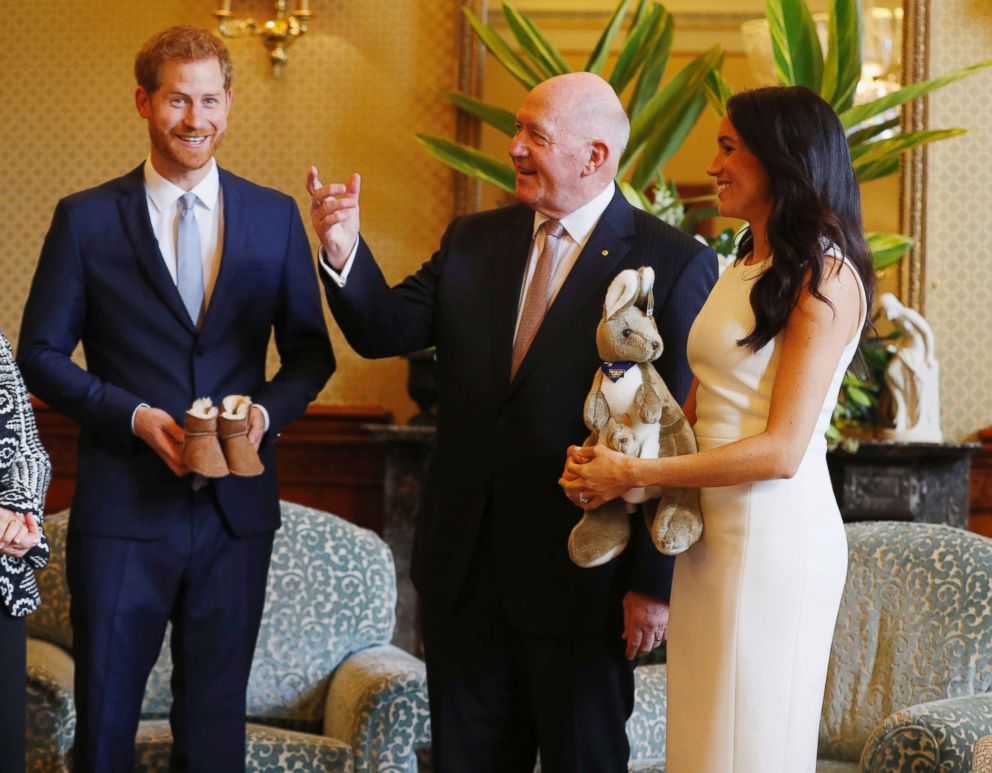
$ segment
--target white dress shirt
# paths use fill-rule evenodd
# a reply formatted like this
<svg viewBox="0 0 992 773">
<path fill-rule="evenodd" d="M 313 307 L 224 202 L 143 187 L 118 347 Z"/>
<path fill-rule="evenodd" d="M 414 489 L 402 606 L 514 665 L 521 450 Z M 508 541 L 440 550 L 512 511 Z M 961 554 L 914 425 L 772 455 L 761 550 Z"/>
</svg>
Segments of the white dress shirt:
<svg viewBox="0 0 992 773">
<path fill-rule="evenodd" d="M 194 211 L 199 232 L 203 264 L 204 290 L 204 309 L 208 308 L 221 263 L 224 233 L 223 200 L 216 161 L 211 157 L 210 167 L 204 179 L 188 192 L 184 190 L 157 173 L 149 157 L 144 164 L 144 181 L 148 211 L 152 227 L 161 254 L 173 282 L 177 282 L 178 270 L 177 238 L 180 217 L 182 213 L 181 197 L 189 192 L 197 196 Z M 252 403 L 261 410 L 264 418 L 264 430 L 269 430 L 269 416 L 263 405 Z M 132 433 L 134 430 L 134 417 L 140 408 L 149 406 L 143 402 L 133 412 L 131 420 Z"/>
<path fill-rule="evenodd" d="M 603 213 L 612 200 L 616 186 L 612 181 L 596 196 L 585 204 L 559 220 L 565 232 L 560 238 L 552 269 L 550 288 L 549 307 L 553 302 L 580 255 Z M 533 278 L 539 257 L 544 247 L 545 233 L 540 227 L 550 218 L 541 212 L 535 211 L 530 254 L 518 302 L 517 319 L 514 331 L 514 341 L 519 326 L 527 291 Z"/>
<path fill-rule="evenodd" d="M 177 282 L 177 239 L 180 216 L 182 212 L 181 197 L 188 192 L 195 194 L 197 198 L 194 210 L 199 231 L 203 265 L 205 309 L 209 304 L 219 270 L 223 241 L 223 203 L 216 161 L 212 159 L 206 176 L 191 191 L 185 191 L 160 175 L 154 168 L 149 158 L 144 164 L 144 180 L 148 210 L 153 230 L 166 266 L 174 282 Z"/>
</svg>

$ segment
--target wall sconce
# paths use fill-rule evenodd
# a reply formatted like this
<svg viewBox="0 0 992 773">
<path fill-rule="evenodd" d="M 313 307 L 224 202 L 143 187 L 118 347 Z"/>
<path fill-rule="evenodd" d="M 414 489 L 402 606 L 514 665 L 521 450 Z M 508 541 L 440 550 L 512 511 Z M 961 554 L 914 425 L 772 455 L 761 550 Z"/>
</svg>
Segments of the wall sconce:
<svg viewBox="0 0 992 773">
<path fill-rule="evenodd" d="M 232 19 L 231 0 L 222 0 L 221 6 L 213 13 L 218 20 L 218 30 L 223 36 L 231 38 L 253 35 L 259 36 L 269 52 L 274 77 L 279 78 L 288 59 L 288 48 L 299 37 L 307 32 L 309 20 L 312 13 L 309 8 L 309 0 L 296 0 L 296 8 L 287 14 L 287 0 L 276 0 L 275 5 L 276 17 L 260 24 L 252 18 L 240 19 Z"/>
</svg>

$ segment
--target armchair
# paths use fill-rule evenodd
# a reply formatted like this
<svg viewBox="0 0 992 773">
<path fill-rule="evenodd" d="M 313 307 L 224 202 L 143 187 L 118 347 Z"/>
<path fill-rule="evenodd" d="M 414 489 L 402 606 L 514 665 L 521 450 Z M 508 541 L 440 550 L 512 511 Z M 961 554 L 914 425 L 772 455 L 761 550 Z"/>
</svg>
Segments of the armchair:
<svg viewBox="0 0 992 773">
<path fill-rule="evenodd" d="M 849 561 L 847 580 L 832 647 L 820 726 L 818 773 L 957 773 L 971 770 L 973 750 L 981 737 L 992 735 L 992 539 L 943 525 L 896 522 L 868 522 L 848 525 Z M 638 696 L 628 728 L 632 749 L 632 770 L 664 771 L 664 697 L 665 666 L 646 666 L 635 671 L 638 690 L 647 690 L 651 696 Z"/>
<path fill-rule="evenodd" d="M 386 545 L 374 534 L 327 513 L 283 501 L 283 527 L 276 533 L 262 621 L 248 688 L 247 770 L 392 772 L 416 771 L 416 750 L 430 745 L 430 735 L 424 666 L 420 660 L 389 644 L 395 623 L 396 580 L 392 557 Z M 49 568 L 38 575 L 44 604 L 29 620 L 28 667 L 28 738 L 29 770 L 66 771 L 76 723 L 71 691 L 73 670 L 64 559 L 67 513 L 62 513 L 45 520 L 53 557 Z M 167 769 L 171 738 L 168 723 L 171 659 L 165 645 L 147 685 L 137 740 L 137 769 L 151 771 Z"/>
</svg>

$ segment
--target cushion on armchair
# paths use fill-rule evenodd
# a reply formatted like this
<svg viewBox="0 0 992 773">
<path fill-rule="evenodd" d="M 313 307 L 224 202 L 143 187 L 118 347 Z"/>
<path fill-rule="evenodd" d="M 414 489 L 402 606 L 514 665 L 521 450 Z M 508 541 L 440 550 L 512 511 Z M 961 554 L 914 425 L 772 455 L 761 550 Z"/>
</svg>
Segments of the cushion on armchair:
<svg viewBox="0 0 992 773">
<path fill-rule="evenodd" d="M 874 728 L 893 712 L 920 703 L 992 691 L 992 541 L 953 527 L 914 523 L 872 522 L 847 526 L 850 557 L 847 579 L 834 638 L 820 728 L 820 755 L 842 760 L 858 760 Z"/>
<path fill-rule="evenodd" d="M 390 642 L 395 624 L 396 587 L 394 562 L 388 547 L 377 535 L 333 515 L 294 503 L 282 502 L 282 527 L 276 534 L 267 585 L 265 605 L 248 686 L 248 716 L 273 725 L 319 733 L 324 719 L 324 698 L 332 671 L 351 653 Z M 171 657 L 165 644 L 149 679 L 142 715 L 163 718 L 169 716 Z"/>
<path fill-rule="evenodd" d="M 430 736 L 423 662 L 389 645 L 395 623 L 396 583 L 392 555 L 383 541 L 373 533 L 327 513 L 283 501 L 281 529 L 276 533 L 262 622 L 248 687 L 247 770 L 415 771 L 415 750 L 429 744 Z M 40 610 L 29 618 L 29 753 L 38 755 L 31 769 L 62 769 L 74 735 L 71 646 L 65 566 L 66 512 L 45 520 L 53 555 L 49 569 L 38 574 L 44 601 Z M 168 724 L 171 660 L 165 645 L 147 686 L 137 743 L 138 769 L 154 770 L 167 759 L 171 743 Z M 346 686 L 358 711 L 352 717 L 334 705 L 332 680 Z M 335 728 L 349 731 L 342 737 L 320 736 L 326 719 L 332 715 Z M 335 675 L 356 673 L 368 671 L 369 679 L 339 680 Z"/>
</svg>

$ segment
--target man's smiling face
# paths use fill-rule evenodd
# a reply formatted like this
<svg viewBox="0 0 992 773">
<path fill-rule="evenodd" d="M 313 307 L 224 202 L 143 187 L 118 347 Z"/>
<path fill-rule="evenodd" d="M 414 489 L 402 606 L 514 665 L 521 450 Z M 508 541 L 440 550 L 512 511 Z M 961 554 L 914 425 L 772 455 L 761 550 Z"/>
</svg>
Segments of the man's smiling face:
<svg viewBox="0 0 992 773">
<path fill-rule="evenodd" d="M 206 167 L 219 145 L 225 131 L 231 104 L 231 92 L 224 89 L 224 79 L 219 62 L 213 58 L 197 61 L 166 61 L 162 68 L 159 86 L 151 95 L 139 86 L 136 95 L 136 103 L 139 114 L 148 121 L 153 166 L 164 177 L 184 188 L 183 183 L 198 182 L 198 171 Z"/>
<path fill-rule="evenodd" d="M 518 200 L 550 217 L 561 217 L 575 210 L 588 199 L 587 183 L 583 173 L 590 161 L 591 143 L 577 136 L 569 129 L 578 123 L 569 119 L 570 105 L 564 104 L 558 93 L 538 87 L 527 96 L 517 114 L 517 130 L 511 142 L 509 153 L 516 172 L 515 195 Z"/>
</svg>

